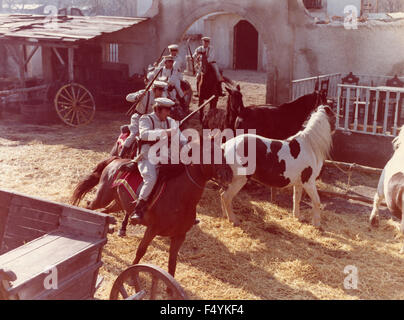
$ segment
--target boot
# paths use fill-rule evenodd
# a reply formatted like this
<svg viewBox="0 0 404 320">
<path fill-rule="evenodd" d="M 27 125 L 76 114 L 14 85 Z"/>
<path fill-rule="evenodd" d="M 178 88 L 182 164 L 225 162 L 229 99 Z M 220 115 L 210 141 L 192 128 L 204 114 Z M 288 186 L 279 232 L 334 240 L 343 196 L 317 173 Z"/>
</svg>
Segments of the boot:
<svg viewBox="0 0 404 320">
<path fill-rule="evenodd" d="M 142 199 L 139 199 L 134 209 L 133 215 L 130 218 L 130 223 L 133 224 L 141 224 L 143 217 L 147 210 L 147 201 Z"/>
</svg>

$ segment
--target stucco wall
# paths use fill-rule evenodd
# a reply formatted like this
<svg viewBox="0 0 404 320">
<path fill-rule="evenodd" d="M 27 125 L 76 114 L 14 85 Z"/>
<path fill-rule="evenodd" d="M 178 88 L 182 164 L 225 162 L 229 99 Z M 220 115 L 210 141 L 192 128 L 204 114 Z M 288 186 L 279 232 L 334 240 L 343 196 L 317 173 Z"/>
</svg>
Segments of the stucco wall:
<svg viewBox="0 0 404 320">
<path fill-rule="evenodd" d="M 347 30 L 342 26 L 320 25 L 314 25 L 298 29 L 296 33 L 294 68 L 294 79 L 304 78 L 310 76 L 322 74 L 338 72 L 347 73 L 351 71 L 357 74 L 380 75 L 385 75 L 404 74 L 404 57 L 402 53 L 404 49 L 404 23 L 381 23 L 377 26 L 365 25 L 360 25 L 357 30 Z"/>
</svg>

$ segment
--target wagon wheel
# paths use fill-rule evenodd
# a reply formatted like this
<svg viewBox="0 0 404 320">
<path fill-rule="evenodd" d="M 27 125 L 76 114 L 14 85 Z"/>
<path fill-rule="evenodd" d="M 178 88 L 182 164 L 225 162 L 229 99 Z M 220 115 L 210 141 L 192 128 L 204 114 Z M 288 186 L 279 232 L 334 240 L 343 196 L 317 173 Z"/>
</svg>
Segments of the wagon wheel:
<svg viewBox="0 0 404 320">
<path fill-rule="evenodd" d="M 111 290 L 110 296 L 110 300 L 118 300 L 122 299 L 137 300 L 174 300 L 187 300 L 188 298 L 182 287 L 178 283 L 169 273 L 156 266 L 148 264 L 139 264 L 130 267 L 121 273 L 115 281 Z"/>
<path fill-rule="evenodd" d="M 91 93 L 82 85 L 75 83 L 71 83 L 61 87 L 55 95 L 54 102 L 57 113 L 64 123 L 71 126 L 76 126 L 85 125 L 91 122 L 95 113 L 95 102 Z"/>
</svg>

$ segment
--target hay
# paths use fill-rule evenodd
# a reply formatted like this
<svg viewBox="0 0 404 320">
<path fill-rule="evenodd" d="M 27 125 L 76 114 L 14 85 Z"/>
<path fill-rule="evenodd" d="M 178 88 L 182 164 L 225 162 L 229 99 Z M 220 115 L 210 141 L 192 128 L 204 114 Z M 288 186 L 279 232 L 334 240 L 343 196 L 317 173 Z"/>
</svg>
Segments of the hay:
<svg viewBox="0 0 404 320">
<path fill-rule="evenodd" d="M 309 224 L 302 224 L 291 217 L 291 190 L 286 190 L 277 195 L 277 204 L 268 203 L 269 190 L 250 183 L 234 200 L 235 211 L 243 222 L 240 227 L 233 227 L 221 214 L 218 192 L 214 184 L 208 184 L 196 211 L 201 223 L 191 229 L 179 254 L 176 277 L 191 299 L 404 299 L 404 275 L 402 271 L 403 257 L 399 254 L 402 238 L 397 228 L 397 222 L 382 214 L 379 229 L 369 229 L 367 220 L 371 210 L 369 206 L 340 199 L 323 199 L 322 232 Z M 17 116 L 7 114 L 7 120 L 0 120 L 0 188 L 13 190 L 55 201 L 67 203 L 74 185 L 93 168 L 96 163 L 106 157 L 119 132 L 119 127 L 128 119 L 122 114 L 97 111 L 96 118 L 92 124 L 84 128 L 74 129 L 62 125 L 40 126 L 31 126 L 20 124 Z M 145 227 L 132 227 L 128 228 L 128 237 L 123 239 L 114 234 L 108 236 L 108 242 L 103 252 L 103 266 L 99 272 L 105 279 L 96 297 L 107 300 L 113 282 L 120 273 L 131 264 Z M 169 240 L 158 236 L 152 243 L 142 261 L 167 269 Z M 263 97 L 265 74 L 241 73 L 249 83 L 241 81 L 242 90 L 246 92 L 245 104 L 262 102 L 256 100 L 258 96 Z M 341 175 L 331 170 L 318 185 L 325 190 L 343 190 L 345 181 Z M 358 267 L 359 277 L 359 290 L 346 290 L 343 286 L 345 276 L 344 269 L 348 264 Z M 357 180 L 352 176 L 353 185 L 376 186 L 378 177 L 359 175 Z M 311 220 L 310 208 L 302 203 L 302 211 L 307 220 Z M 118 224 L 122 222 L 123 214 L 116 214 Z M 239 73 L 225 73 L 233 80 Z M 222 99 L 219 105 L 225 106 Z"/>
</svg>

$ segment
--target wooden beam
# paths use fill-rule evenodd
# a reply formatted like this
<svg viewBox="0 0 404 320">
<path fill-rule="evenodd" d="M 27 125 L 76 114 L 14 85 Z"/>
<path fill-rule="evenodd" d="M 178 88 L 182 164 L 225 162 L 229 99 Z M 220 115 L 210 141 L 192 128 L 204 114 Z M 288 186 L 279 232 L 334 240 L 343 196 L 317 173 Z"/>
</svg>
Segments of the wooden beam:
<svg viewBox="0 0 404 320">
<path fill-rule="evenodd" d="M 73 82 L 74 80 L 74 50 L 73 48 L 69 48 L 68 51 L 68 67 L 69 81 Z"/>
<path fill-rule="evenodd" d="M 354 170 L 365 173 L 370 173 L 379 175 L 382 173 L 382 169 L 374 168 L 360 165 L 356 164 L 347 163 L 334 161 L 326 160 L 324 164 L 325 167 L 335 167 L 346 170 L 346 171 L 353 170 Z"/>
<path fill-rule="evenodd" d="M 58 48 L 52 48 L 53 51 L 59 60 L 62 65 L 65 66 L 66 64 L 60 54 L 58 50 L 56 49 Z"/>
<path fill-rule="evenodd" d="M 34 54 L 35 54 L 39 47 L 37 44 L 30 53 L 24 63 L 24 66 L 28 66 L 27 65 L 30 61 Z"/>
</svg>

